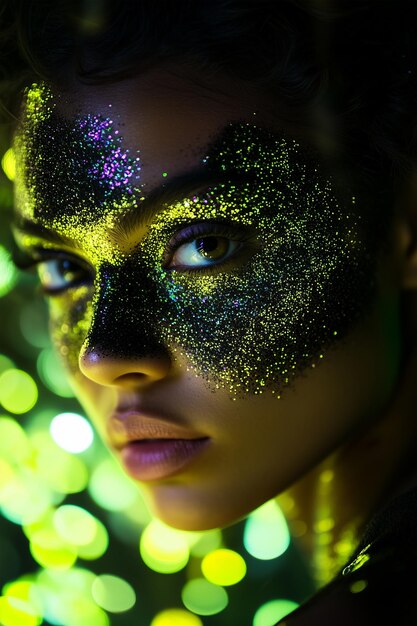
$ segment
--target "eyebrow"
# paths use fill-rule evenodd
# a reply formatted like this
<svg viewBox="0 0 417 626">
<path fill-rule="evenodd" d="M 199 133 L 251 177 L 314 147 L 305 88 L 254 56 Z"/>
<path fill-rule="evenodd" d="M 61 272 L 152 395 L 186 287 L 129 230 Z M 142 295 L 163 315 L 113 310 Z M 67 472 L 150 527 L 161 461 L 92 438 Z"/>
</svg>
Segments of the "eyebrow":
<svg viewBox="0 0 417 626">
<path fill-rule="evenodd" d="M 188 196 L 201 192 L 211 186 L 225 183 L 238 184 L 257 180 L 258 176 L 253 172 L 244 172 L 233 170 L 226 172 L 212 171 L 203 171 L 199 168 L 175 177 L 170 181 L 165 182 L 150 192 L 146 198 L 127 208 L 125 213 L 120 216 L 112 230 L 127 236 L 131 235 L 142 227 L 147 226 L 156 214 L 171 204 L 175 203 Z M 54 243 L 80 247 L 78 243 L 71 238 L 61 234 L 39 223 L 26 218 L 18 214 L 13 221 L 13 228 L 20 232 L 44 239 Z"/>
</svg>

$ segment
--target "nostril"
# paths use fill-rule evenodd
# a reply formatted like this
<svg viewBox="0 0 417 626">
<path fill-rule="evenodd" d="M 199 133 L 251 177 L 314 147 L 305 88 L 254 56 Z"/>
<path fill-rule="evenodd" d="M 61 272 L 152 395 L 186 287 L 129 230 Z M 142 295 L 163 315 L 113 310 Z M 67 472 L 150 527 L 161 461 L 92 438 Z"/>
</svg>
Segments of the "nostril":
<svg viewBox="0 0 417 626">
<path fill-rule="evenodd" d="M 105 352 L 96 348 L 86 348 L 80 353 L 79 364 L 80 371 L 88 378 L 97 383 L 108 386 L 119 386 L 125 388 L 143 386 L 164 378 L 170 375 L 172 365 L 172 361 L 168 355 L 142 356 L 133 359 L 129 358 L 111 356 Z"/>
<path fill-rule="evenodd" d="M 113 385 L 127 385 L 131 384 L 136 385 L 134 384 L 145 382 L 149 378 L 148 374 L 141 372 L 131 372 L 129 373 L 125 373 L 117 377 L 114 381 Z"/>
</svg>

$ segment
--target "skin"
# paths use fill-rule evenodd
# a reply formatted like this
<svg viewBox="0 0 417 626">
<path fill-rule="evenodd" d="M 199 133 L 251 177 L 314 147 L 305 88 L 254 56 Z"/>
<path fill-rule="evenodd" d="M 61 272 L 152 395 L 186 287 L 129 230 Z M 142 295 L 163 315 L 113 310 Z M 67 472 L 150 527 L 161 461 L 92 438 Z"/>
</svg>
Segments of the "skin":
<svg viewBox="0 0 417 626">
<path fill-rule="evenodd" d="M 357 249 L 375 251 L 369 277 L 373 297 L 360 292 L 365 305 L 354 310 L 341 334 L 314 350 L 314 357 L 298 368 L 291 383 L 272 394 L 273 384 L 261 394 L 248 385 L 235 389 L 220 379 L 215 371 L 177 343 L 172 333 L 161 334 L 144 349 L 135 346 L 115 351 L 114 327 L 122 324 L 122 313 L 104 316 L 111 298 L 104 289 L 99 298 L 88 285 L 50 299 L 52 334 L 68 368 L 70 380 L 76 394 L 103 439 L 111 448 L 106 423 L 118 404 L 133 401 L 148 411 L 168 415 L 200 436 L 210 437 L 210 444 L 185 469 L 172 477 L 141 484 L 152 511 L 164 522 L 178 528 L 193 530 L 228 526 L 279 493 L 288 518 L 305 524 L 302 540 L 320 584 L 346 556 L 334 547 L 344 539 L 352 549 L 372 510 L 399 488 L 397 477 L 410 454 L 415 433 L 410 409 L 411 398 L 401 402 L 409 362 L 401 354 L 403 315 L 400 300 L 402 289 L 417 289 L 417 254 L 414 248 L 410 202 L 404 200 L 396 210 L 387 250 L 378 255 L 362 230 L 356 232 Z M 164 171 L 172 178 L 200 167 L 207 150 L 233 120 L 255 123 L 280 137 L 284 134 L 315 150 L 318 130 L 289 117 L 289 113 L 247 86 L 217 77 L 214 84 L 198 85 L 178 71 L 161 69 L 107 87 L 80 87 L 57 98 L 57 109 L 61 117 L 72 122 L 77 115 L 109 116 L 109 104 L 123 134 L 123 148 L 135 156 L 140 149 L 140 190 L 147 198 L 161 183 Z M 80 222 L 74 221 L 71 232 L 79 247 L 67 244 L 62 249 L 82 259 L 91 274 L 103 272 L 103 264 L 130 254 L 149 234 L 159 219 L 154 217 L 130 239 L 120 240 L 103 220 L 104 204 L 89 207 L 90 230 L 95 237 L 88 237 Z M 35 207 L 30 221 L 56 231 L 65 218 Z M 333 530 L 325 557 L 314 527 L 319 519 L 332 519 Z M 22 198 L 32 193 L 24 176 L 17 180 L 17 217 L 28 217 Z M 63 333 L 62 324 L 70 325 L 77 310 L 78 335 Z M 134 301 L 132 284 L 124 293 L 127 317 Z M 331 489 L 321 489 L 323 471 L 331 471 Z M 17 236 L 22 247 L 33 247 L 33 237 Z M 380 473 L 361 471 L 377 462 Z M 145 266 L 137 279 L 150 280 Z M 399 401 L 402 408 L 396 414 L 391 407 Z M 101 341 L 90 339 L 95 332 Z M 123 333 L 137 332 L 126 327 Z"/>
</svg>

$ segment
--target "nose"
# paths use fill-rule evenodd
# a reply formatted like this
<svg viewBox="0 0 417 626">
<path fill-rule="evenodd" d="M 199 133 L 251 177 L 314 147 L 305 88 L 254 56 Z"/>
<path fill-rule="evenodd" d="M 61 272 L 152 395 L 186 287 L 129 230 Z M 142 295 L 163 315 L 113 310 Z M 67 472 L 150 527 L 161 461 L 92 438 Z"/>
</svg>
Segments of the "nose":
<svg viewBox="0 0 417 626">
<path fill-rule="evenodd" d="M 109 354 L 99 348 L 91 347 L 84 347 L 79 358 L 79 367 L 84 376 L 96 383 L 104 386 L 117 387 L 128 390 L 144 388 L 169 376 L 172 366 L 171 359 L 168 354 L 160 354 L 146 357 L 128 358 Z"/>
<path fill-rule="evenodd" d="M 120 267 L 115 267 L 105 264 L 99 270 L 96 286 L 97 293 L 89 323 L 89 327 L 79 354 L 79 368 L 86 377 L 101 385 L 124 388 L 131 390 L 145 387 L 164 378 L 170 374 L 172 366 L 172 358 L 168 348 L 159 336 L 157 329 L 159 316 L 154 286 L 137 259 L 128 261 Z"/>
</svg>

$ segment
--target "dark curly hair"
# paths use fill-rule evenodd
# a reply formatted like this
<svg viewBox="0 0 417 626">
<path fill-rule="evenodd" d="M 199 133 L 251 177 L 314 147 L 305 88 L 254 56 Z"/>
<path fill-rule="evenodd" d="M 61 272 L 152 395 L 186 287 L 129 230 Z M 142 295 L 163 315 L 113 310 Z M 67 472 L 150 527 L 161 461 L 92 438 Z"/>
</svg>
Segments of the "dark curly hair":
<svg viewBox="0 0 417 626">
<path fill-rule="evenodd" d="M 416 164 L 417 72 L 417 3 L 413 0 L 97 0 L 3 0 L 0 39 L 2 58 L 0 81 L 3 108 L 16 112 L 24 85 L 40 79 L 62 88 L 79 82 L 93 84 L 120 80 L 168 61 L 187 63 L 198 69 L 202 77 L 220 72 L 248 81 L 274 96 L 305 123 L 321 127 L 332 140 L 318 147 L 331 158 L 342 159 L 345 168 L 355 171 L 359 186 L 366 191 L 376 204 L 390 206 L 393 198 Z"/>
</svg>

